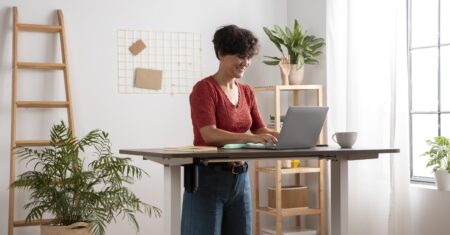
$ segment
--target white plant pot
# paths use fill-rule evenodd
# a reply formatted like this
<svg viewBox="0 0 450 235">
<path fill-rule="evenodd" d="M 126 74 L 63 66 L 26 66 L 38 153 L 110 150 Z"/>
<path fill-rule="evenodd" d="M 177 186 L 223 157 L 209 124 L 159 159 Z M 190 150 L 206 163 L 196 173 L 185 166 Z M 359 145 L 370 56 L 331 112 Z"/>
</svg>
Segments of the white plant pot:
<svg viewBox="0 0 450 235">
<path fill-rule="evenodd" d="M 450 175 L 447 171 L 443 169 L 440 169 L 435 172 L 436 185 L 438 190 L 449 191 L 450 191 Z"/>
<path fill-rule="evenodd" d="M 297 70 L 296 64 L 291 64 L 291 67 L 290 72 L 288 78 L 289 76 L 289 84 L 292 85 L 299 85 L 302 83 L 304 76 L 304 66 Z"/>
</svg>

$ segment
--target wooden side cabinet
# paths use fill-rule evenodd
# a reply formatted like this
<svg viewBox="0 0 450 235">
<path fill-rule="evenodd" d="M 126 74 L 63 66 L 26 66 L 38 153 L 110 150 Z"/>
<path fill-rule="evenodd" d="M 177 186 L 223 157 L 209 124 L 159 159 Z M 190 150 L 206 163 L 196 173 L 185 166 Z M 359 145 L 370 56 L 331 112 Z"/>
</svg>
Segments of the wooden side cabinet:
<svg viewBox="0 0 450 235">
<path fill-rule="evenodd" d="M 260 167 L 258 161 L 254 161 L 253 184 L 253 235 L 261 235 L 260 218 L 261 214 L 271 215 L 276 217 L 276 235 L 283 235 L 283 217 L 296 216 L 296 225 L 300 232 L 300 216 L 313 215 L 319 216 L 319 227 L 317 235 L 326 235 L 327 231 L 326 220 L 324 181 L 324 160 L 319 160 L 316 167 L 303 167 L 283 169 L 281 160 L 277 160 L 274 167 Z M 295 175 L 295 184 L 300 186 L 300 177 L 305 174 L 317 174 L 318 178 L 318 208 L 305 207 L 282 209 L 282 175 Z M 280 101 L 281 92 L 293 92 L 293 106 L 299 106 L 300 92 L 311 90 L 316 92 L 316 106 L 323 106 L 323 92 L 322 85 L 275 85 L 277 86 L 255 87 L 255 92 L 272 92 L 274 96 L 275 126 L 276 131 L 280 131 L 281 127 L 280 123 L 281 109 L 281 99 Z M 275 177 L 275 209 L 260 205 L 259 184 L 259 173 L 267 173 Z M 324 130 L 323 129 L 318 140 L 320 144 L 325 144 Z"/>
</svg>

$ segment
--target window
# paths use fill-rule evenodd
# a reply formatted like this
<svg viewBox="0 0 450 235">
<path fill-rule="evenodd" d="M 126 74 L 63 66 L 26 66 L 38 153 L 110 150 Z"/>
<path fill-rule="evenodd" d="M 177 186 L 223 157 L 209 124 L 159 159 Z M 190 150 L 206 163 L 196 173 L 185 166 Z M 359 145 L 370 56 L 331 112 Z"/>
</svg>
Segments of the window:
<svg viewBox="0 0 450 235">
<path fill-rule="evenodd" d="M 430 168 L 426 168 L 427 159 L 421 156 L 428 148 L 425 141 L 439 135 L 450 137 L 450 13 L 450 0 L 408 0 L 408 58 L 409 80 L 409 102 L 411 169 L 411 181 L 435 182 Z"/>
</svg>

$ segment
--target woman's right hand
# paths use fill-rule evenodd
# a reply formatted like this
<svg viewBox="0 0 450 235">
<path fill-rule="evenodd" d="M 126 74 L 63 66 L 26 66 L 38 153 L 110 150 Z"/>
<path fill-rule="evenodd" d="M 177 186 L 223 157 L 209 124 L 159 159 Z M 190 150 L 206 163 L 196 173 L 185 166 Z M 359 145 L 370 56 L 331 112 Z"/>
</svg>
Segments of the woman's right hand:
<svg viewBox="0 0 450 235">
<path fill-rule="evenodd" d="M 249 142 L 252 143 L 261 143 L 276 144 L 278 141 L 278 139 L 274 136 L 270 134 L 266 133 L 262 133 L 260 134 L 254 134 L 250 136 L 250 138 Z"/>
</svg>

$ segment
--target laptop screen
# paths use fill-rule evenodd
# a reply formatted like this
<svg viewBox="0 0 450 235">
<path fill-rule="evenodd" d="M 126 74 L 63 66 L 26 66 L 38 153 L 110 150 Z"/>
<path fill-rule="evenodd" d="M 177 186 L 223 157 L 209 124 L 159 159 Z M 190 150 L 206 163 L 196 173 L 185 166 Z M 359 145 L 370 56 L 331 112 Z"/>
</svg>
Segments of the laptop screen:
<svg viewBox="0 0 450 235">
<path fill-rule="evenodd" d="M 283 124 L 280 134 L 279 141 L 277 145 L 278 149 L 310 148 L 315 146 L 326 118 L 328 107 L 320 106 L 290 106 L 287 112 L 286 118 Z"/>
</svg>

